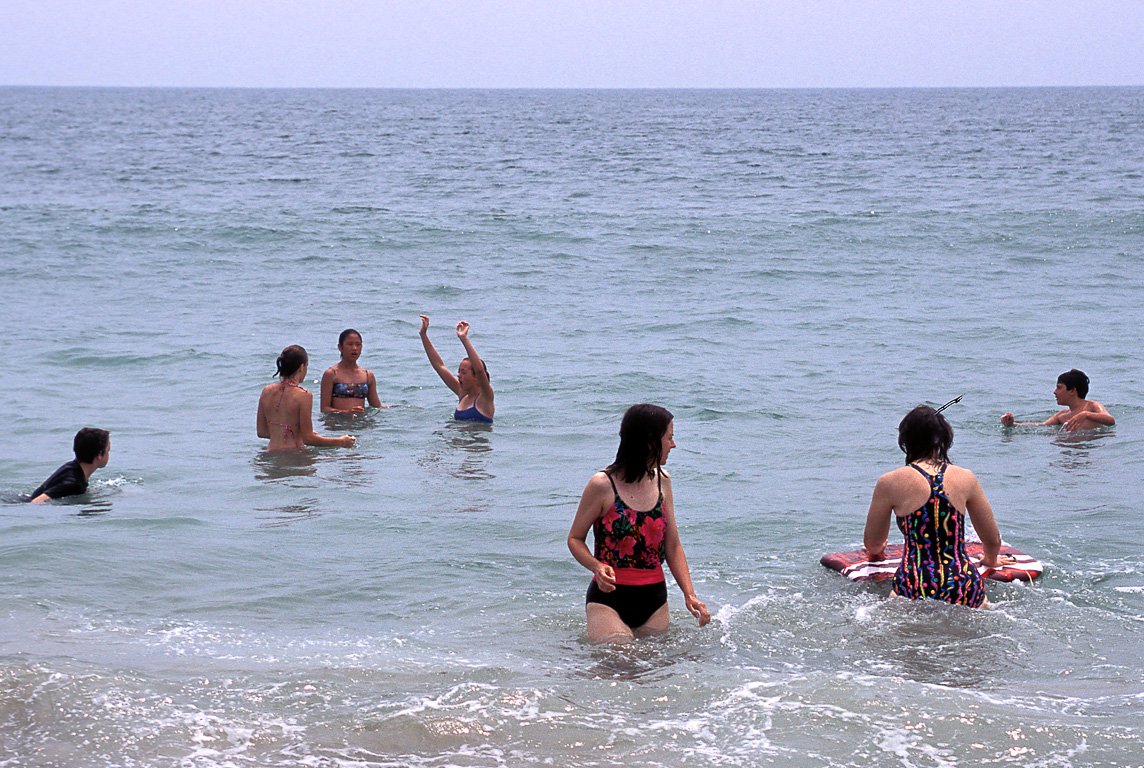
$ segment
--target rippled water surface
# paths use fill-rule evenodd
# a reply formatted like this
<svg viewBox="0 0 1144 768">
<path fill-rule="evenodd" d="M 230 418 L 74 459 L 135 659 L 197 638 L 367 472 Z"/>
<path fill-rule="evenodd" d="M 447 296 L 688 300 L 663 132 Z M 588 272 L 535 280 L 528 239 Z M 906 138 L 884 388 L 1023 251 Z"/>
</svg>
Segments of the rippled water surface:
<svg viewBox="0 0 1144 768">
<path fill-rule="evenodd" d="M 869 766 L 1144 766 L 1144 527 L 1133 488 L 1144 471 L 1141 408 L 1144 89 L 864 91 L 217 91 L 0 88 L 0 385 L 0 766 Z M 894 427 L 912 405 L 955 398 L 953 459 L 978 473 L 1007 542 L 1042 559 L 1046 575 L 1034 586 L 991 584 L 992 612 L 885 600 L 885 589 L 850 584 L 817 564 L 823 552 L 857 548 L 874 479 L 900 462 Z M 674 484 L 678 519 L 697 589 L 716 617 L 700 630 L 669 585 L 674 624 L 666 635 L 619 648 L 590 647 L 583 636 L 586 573 L 568 554 L 564 541 L 583 483 L 614 456 L 621 412 L 638 401 L 660 402 L 675 414 Z M 314 415 L 319 431 L 357 434 L 357 447 L 271 457 L 254 433 L 254 406 L 285 344 L 309 349 L 312 380 L 337 360 L 337 333 L 354 326 L 387 408 L 357 418 Z M 498 392 L 492 428 L 452 423 L 453 400 L 426 362 L 416 333 L 419 312 L 450 367 L 463 356 L 451 325 L 466 318 Z M 1075 366 L 1091 375 L 1092 395 L 1118 417 L 1115 428 L 1068 437 L 1048 428 L 1001 429 L 997 417 L 1048 418 L 1056 375 Z M 113 454 L 85 497 L 34 507 L 17 502 L 69 456 L 72 434 L 86 424 L 112 430 Z"/>
</svg>

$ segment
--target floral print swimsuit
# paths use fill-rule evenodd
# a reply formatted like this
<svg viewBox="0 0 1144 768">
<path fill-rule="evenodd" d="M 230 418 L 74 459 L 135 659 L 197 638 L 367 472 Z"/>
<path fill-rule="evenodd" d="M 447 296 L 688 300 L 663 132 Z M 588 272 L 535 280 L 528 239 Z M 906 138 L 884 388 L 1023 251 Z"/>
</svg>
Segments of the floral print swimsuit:
<svg viewBox="0 0 1144 768">
<path fill-rule="evenodd" d="M 656 505 L 649 511 L 635 511 L 624 503 L 617 490 L 613 478 L 607 474 L 614 493 L 614 504 L 594 523 L 595 558 L 615 568 L 617 584 L 648 584 L 663 580 L 662 562 L 665 556 L 665 546 L 664 535 L 666 523 L 663 514 L 663 497 L 661 479 L 659 483 L 659 495 Z"/>
<path fill-rule="evenodd" d="M 660 480 L 658 501 L 650 511 L 636 511 L 627 506 L 620 497 L 612 477 L 608 474 L 614 494 L 614 504 L 594 523 L 595 557 L 614 569 L 616 580 L 615 589 L 607 593 L 601 590 L 594 579 L 590 582 L 585 602 L 602 604 L 615 610 L 624 623 L 634 629 L 641 627 L 668 601 L 662 565 L 666 553 L 665 536 L 666 522 L 663 515 L 663 494 Z"/>
</svg>

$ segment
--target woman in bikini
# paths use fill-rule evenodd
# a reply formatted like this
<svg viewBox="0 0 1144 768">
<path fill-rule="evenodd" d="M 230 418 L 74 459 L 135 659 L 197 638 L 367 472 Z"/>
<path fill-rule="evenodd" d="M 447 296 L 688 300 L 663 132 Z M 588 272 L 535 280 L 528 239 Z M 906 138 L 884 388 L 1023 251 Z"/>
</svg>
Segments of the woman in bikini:
<svg viewBox="0 0 1144 768">
<path fill-rule="evenodd" d="M 381 404 L 378 396 L 375 378 L 372 372 L 359 366 L 358 361 L 362 351 L 362 337 L 355 329 L 347 329 L 339 335 L 338 348 L 341 354 L 340 362 L 326 370 L 321 380 L 321 412 L 326 413 L 342 413 L 359 414 L 364 413 L 366 402 L 374 408 L 387 407 Z"/>
<path fill-rule="evenodd" d="M 928 406 L 918 406 L 905 416 L 899 426 L 898 444 L 905 454 L 906 465 L 883 475 L 877 482 L 869 510 L 864 535 L 864 547 L 871 560 L 883 559 L 893 513 L 905 540 L 902 563 L 893 578 L 891 594 L 914 599 L 928 598 L 973 607 L 987 607 L 982 578 L 966 553 L 963 510 L 967 512 L 983 546 L 982 564 L 991 568 L 1013 560 L 1007 556 L 999 556 L 1001 538 L 989 503 L 977 478 L 968 470 L 949 463 L 947 452 L 953 440 L 953 430 L 943 415 Z"/>
<path fill-rule="evenodd" d="M 619 641 L 665 631 L 669 622 L 666 585 L 661 563 L 666 562 L 684 596 L 686 606 L 702 627 L 710 621 L 709 609 L 695 595 L 686 558 L 675 522 L 671 480 L 662 467 L 674 445 L 672 414 L 660 406 L 642 404 L 629 407 L 620 426 L 620 444 L 614 464 L 593 475 L 585 487 L 567 540 L 572 556 L 594 575 L 586 595 L 587 634 L 590 642 Z M 594 554 L 586 544 L 587 531 L 594 531 Z"/>
<path fill-rule="evenodd" d="M 302 387 L 308 365 L 308 356 L 303 347 L 293 345 L 285 348 L 277 360 L 278 383 L 267 385 L 262 391 L 257 409 L 256 428 L 259 437 L 270 439 L 268 450 L 274 452 L 300 450 L 303 446 L 348 447 L 355 445 L 354 436 L 324 437 L 314 432 L 312 424 L 312 393 Z"/>
<path fill-rule="evenodd" d="M 455 420 L 492 424 L 494 414 L 494 395 L 487 370 L 468 337 L 469 323 L 462 321 L 457 323 L 456 332 L 468 356 L 460 362 L 456 377 L 448 369 L 428 337 L 429 317 L 420 314 L 421 324 L 420 335 L 426 354 L 432 366 L 444 383 L 459 399 L 454 415 Z"/>
</svg>

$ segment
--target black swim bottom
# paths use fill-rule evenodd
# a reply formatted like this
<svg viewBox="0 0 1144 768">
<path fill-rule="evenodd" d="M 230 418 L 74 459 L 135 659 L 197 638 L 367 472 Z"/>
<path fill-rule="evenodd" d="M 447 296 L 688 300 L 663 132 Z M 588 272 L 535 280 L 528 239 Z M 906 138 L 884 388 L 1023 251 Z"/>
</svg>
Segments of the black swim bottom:
<svg viewBox="0 0 1144 768">
<path fill-rule="evenodd" d="M 593 579 L 589 585 L 586 595 L 586 603 L 598 603 L 609 607 L 616 611 L 622 621 L 630 628 L 636 629 L 644 625 L 657 610 L 667 602 L 667 590 L 665 581 L 647 585 L 630 586 L 618 584 L 613 592 L 603 592 Z"/>
</svg>

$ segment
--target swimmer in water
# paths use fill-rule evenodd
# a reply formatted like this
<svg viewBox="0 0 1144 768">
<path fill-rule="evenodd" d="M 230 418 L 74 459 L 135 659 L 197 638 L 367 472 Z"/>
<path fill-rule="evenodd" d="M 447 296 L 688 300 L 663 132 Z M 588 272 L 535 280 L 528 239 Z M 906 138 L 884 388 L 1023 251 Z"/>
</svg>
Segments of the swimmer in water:
<svg viewBox="0 0 1144 768">
<path fill-rule="evenodd" d="M 378 396 L 374 373 L 357 365 L 363 347 L 361 334 L 353 329 L 347 329 L 339 335 L 338 348 L 341 354 L 341 361 L 325 371 L 321 381 L 321 394 L 320 405 L 322 413 L 340 413 L 359 414 L 364 413 L 366 403 L 375 408 L 389 407 L 381 404 Z"/>
<path fill-rule="evenodd" d="M 86 492 L 91 474 L 98 469 L 106 466 L 109 460 L 110 448 L 110 438 L 108 430 L 86 427 L 79 430 L 73 439 L 73 448 L 75 459 L 66 463 L 60 467 L 32 493 L 28 500 L 34 503 L 40 503 L 68 496 L 82 494 Z"/>
<path fill-rule="evenodd" d="M 1101 403 L 1085 399 L 1089 389 L 1089 378 L 1081 371 L 1075 368 L 1062 374 L 1058 377 L 1054 394 L 1057 404 L 1066 407 L 1045 421 L 1037 423 L 1016 423 L 1012 413 L 1006 413 L 1001 418 L 1001 422 L 1005 427 L 1022 426 L 1034 426 L 1063 425 L 1065 430 L 1071 432 L 1080 429 L 1089 429 L 1101 426 L 1112 426 L 1116 423 L 1114 418 Z"/>
<path fill-rule="evenodd" d="M 259 400 L 256 419 L 257 436 L 270 439 L 268 450 L 274 452 L 300 450 L 303 446 L 336 447 L 352 447 L 356 441 L 354 436 L 328 437 L 320 436 L 314 431 L 312 423 L 312 393 L 302 387 L 308 366 L 308 356 L 304 348 L 294 345 L 285 348 L 277 360 L 277 372 L 281 381 L 264 387 Z"/>
<path fill-rule="evenodd" d="M 456 377 L 448 369 L 428 337 L 429 317 L 420 314 L 421 325 L 420 335 L 426 354 L 432 366 L 444 383 L 459 399 L 454 415 L 455 420 L 492 424 L 494 414 L 494 395 L 487 370 L 468 337 L 469 323 L 462 321 L 457 323 L 456 332 L 468 355 L 459 365 Z"/>
</svg>

